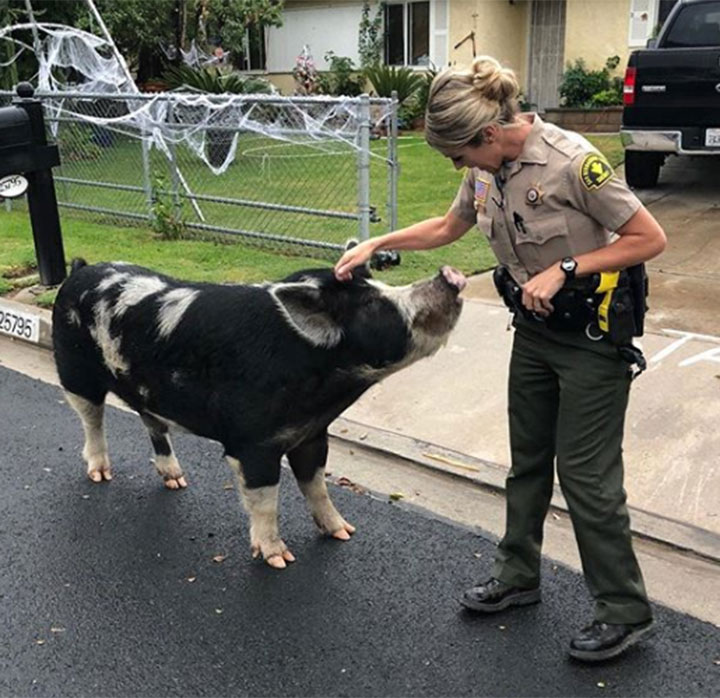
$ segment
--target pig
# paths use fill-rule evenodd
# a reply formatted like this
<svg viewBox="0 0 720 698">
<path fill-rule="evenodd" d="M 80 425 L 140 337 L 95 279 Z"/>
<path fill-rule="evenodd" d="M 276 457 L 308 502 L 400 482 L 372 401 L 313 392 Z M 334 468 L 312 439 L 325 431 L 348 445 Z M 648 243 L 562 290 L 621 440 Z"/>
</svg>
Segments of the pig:
<svg viewBox="0 0 720 698">
<path fill-rule="evenodd" d="M 251 553 L 277 569 L 296 559 L 281 538 L 276 517 L 281 458 L 285 455 L 319 531 L 340 540 L 348 540 L 355 529 L 335 508 L 328 495 L 325 479 L 329 424 L 371 386 L 396 371 L 436 352 L 446 341 L 461 312 L 460 292 L 467 281 L 461 273 L 446 266 L 433 278 L 398 288 L 375 281 L 364 267 L 356 268 L 351 281 L 338 282 L 330 268 L 300 271 L 279 282 L 255 284 L 210 284 L 177 280 L 148 269 L 121 262 L 89 264 L 78 258 L 58 293 L 53 311 L 53 348 L 58 375 L 69 405 L 79 414 L 85 437 L 83 455 L 89 479 L 98 483 L 111 480 L 111 467 L 103 424 L 104 400 L 111 391 L 137 412 L 148 431 L 154 454 L 154 465 L 168 489 L 186 488 L 187 480 L 172 447 L 168 431 L 178 429 L 215 440 L 223 446 L 249 518 Z"/>
</svg>

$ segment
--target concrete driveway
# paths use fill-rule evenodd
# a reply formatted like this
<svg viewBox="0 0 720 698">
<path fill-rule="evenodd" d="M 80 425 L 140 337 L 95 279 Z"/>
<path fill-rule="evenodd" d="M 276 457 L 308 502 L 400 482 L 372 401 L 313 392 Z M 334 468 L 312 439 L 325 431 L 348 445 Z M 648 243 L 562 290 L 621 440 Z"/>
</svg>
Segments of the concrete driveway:
<svg viewBox="0 0 720 698">
<path fill-rule="evenodd" d="M 662 170 L 658 186 L 651 190 L 638 190 L 636 193 L 663 226 L 668 237 L 668 245 L 664 253 L 649 264 L 651 291 L 648 328 L 652 330 L 672 329 L 720 337 L 720 313 L 717 308 L 720 291 L 720 158 L 678 156 L 669 158 Z"/>
</svg>

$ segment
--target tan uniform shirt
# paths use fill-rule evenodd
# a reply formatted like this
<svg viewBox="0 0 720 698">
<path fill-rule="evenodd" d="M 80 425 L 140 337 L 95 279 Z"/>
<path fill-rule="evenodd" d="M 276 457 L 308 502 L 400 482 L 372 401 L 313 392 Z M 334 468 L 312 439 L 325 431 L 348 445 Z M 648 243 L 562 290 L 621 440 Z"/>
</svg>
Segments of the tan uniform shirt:
<svg viewBox="0 0 720 698">
<path fill-rule="evenodd" d="M 641 203 L 592 145 L 582 137 L 543 121 L 535 114 L 533 124 L 518 160 L 504 164 L 496 176 L 477 168 L 469 168 L 450 210 L 461 219 L 474 223 L 486 235 L 499 263 L 507 267 L 518 282 L 522 283 L 567 256 L 576 256 L 608 245 L 612 234 L 635 214 Z"/>
</svg>

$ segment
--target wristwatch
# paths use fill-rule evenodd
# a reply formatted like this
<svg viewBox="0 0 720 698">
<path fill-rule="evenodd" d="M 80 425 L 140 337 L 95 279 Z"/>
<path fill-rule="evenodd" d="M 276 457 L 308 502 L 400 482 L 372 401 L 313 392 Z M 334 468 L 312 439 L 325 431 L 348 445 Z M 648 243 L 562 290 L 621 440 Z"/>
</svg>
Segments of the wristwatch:
<svg viewBox="0 0 720 698">
<path fill-rule="evenodd" d="M 575 278 L 576 269 L 578 264 L 576 260 L 572 257 L 565 257 L 560 261 L 560 266 L 566 277 L 566 280 L 570 281 Z"/>
</svg>

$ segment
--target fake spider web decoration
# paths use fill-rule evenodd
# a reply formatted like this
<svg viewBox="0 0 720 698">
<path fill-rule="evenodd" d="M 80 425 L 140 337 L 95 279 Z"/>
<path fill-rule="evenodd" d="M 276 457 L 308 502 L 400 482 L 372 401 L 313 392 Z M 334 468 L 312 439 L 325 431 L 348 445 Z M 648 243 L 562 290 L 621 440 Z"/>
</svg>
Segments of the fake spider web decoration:
<svg viewBox="0 0 720 698">
<path fill-rule="evenodd" d="M 86 0 L 106 38 L 80 29 L 59 24 L 34 22 L 14 25 L 0 29 L 0 41 L 12 43 L 16 54 L 1 67 L 8 67 L 26 51 L 33 53 L 38 63 L 38 71 L 34 77 L 48 113 L 51 130 L 55 139 L 62 119 L 80 120 L 126 135 L 143 140 L 149 148 L 158 148 L 171 160 L 170 145 L 185 145 L 216 175 L 224 173 L 236 157 L 239 136 L 249 134 L 311 149 L 318 154 L 345 155 L 362 147 L 358 138 L 362 122 L 367 119 L 361 99 L 336 97 L 283 97 L 276 95 L 211 95 L 184 90 L 149 95 L 141 94 L 133 80 L 124 59 L 113 42 L 91 0 Z M 376 129 L 388 124 L 392 106 L 390 100 L 373 99 L 372 104 L 372 125 Z M 215 133 L 223 135 L 226 141 L 226 153 L 222 162 L 208 157 L 209 143 Z M 14 35 L 23 31 L 32 31 L 34 39 L 32 46 Z M 108 114 L 98 108 L 88 108 L 88 103 L 103 104 Z M 72 83 L 57 76 L 66 74 L 73 75 Z M 371 157 L 386 158 L 370 152 Z"/>
</svg>

